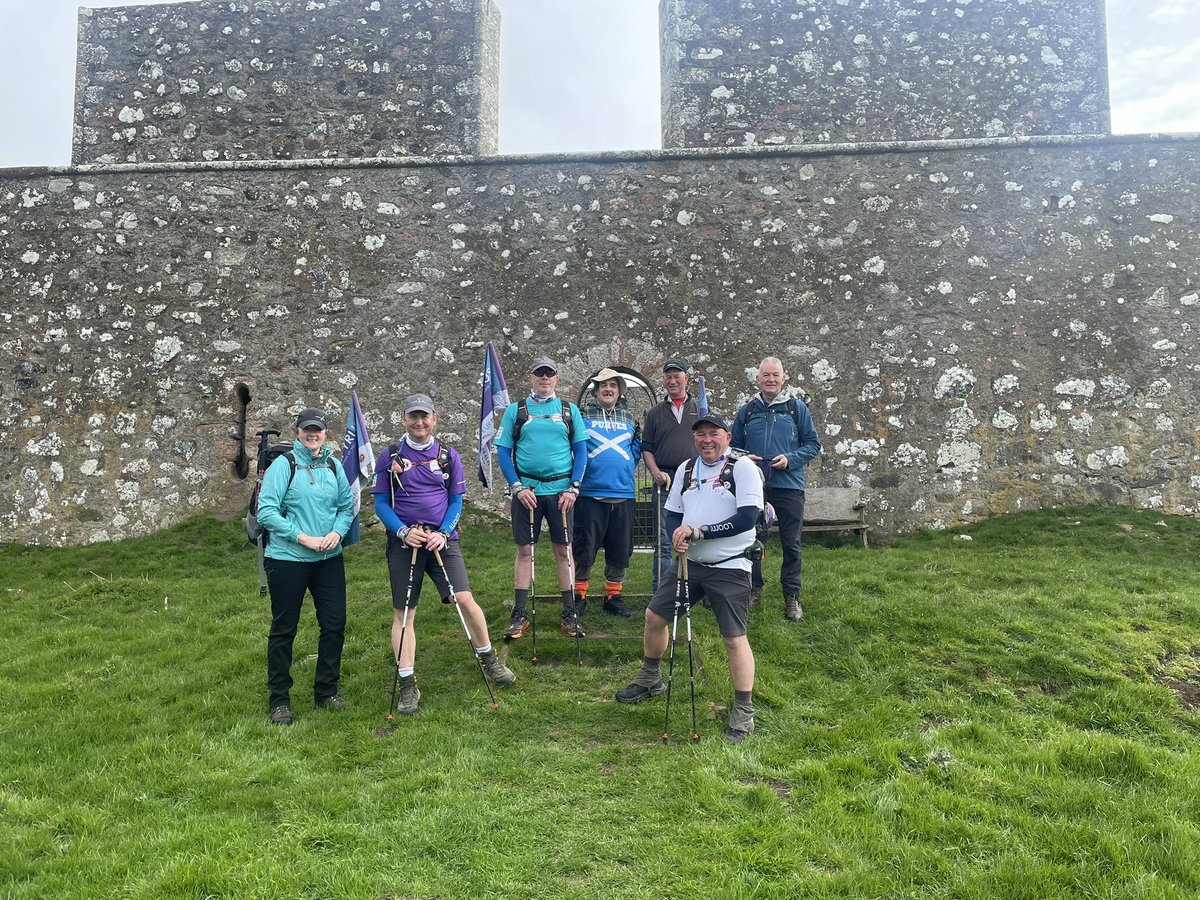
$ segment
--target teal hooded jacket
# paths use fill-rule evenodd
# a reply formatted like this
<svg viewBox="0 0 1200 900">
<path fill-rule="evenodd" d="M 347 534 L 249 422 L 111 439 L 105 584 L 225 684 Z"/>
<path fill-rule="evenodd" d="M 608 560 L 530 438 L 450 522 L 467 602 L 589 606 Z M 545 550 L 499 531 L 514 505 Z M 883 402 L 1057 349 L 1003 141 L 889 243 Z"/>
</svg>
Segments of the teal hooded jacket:
<svg viewBox="0 0 1200 900">
<path fill-rule="evenodd" d="M 323 553 L 310 550 L 297 542 L 298 535 L 323 536 L 334 531 L 344 536 L 350 528 L 353 518 L 353 502 L 352 493 L 340 461 L 333 457 L 333 450 L 325 444 L 315 456 L 297 439 L 292 449 L 296 464 L 295 474 L 288 483 L 291 474 L 288 460 L 282 455 L 273 462 L 264 475 L 258 509 L 258 521 L 270 535 L 265 552 L 266 557 L 279 560 L 310 562 L 336 557 L 343 551 L 341 545 Z"/>
</svg>

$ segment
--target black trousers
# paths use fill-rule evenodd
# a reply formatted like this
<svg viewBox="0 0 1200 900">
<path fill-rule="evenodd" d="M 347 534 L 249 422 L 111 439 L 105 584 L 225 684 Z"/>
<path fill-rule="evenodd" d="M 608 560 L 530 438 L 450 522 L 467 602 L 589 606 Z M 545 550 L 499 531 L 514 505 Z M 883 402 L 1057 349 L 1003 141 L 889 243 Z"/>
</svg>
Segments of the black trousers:
<svg viewBox="0 0 1200 900">
<path fill-rule="evenodd" d="M 633 533 L 635 500 L 629 499 L 613 503 L 590 497 L 579 497 L 574 507 L 574 534 L 573 549 L 576 580 L 588 580 L 600 548 L 605 550 L 605 576 L 608 581 L 623 582 L 633 550 Z"/>
<path fill-rule="evenodd" d="M 346 590 L 344 558 L 340 555 L 315 562 L 286 561 L 267 558 L 265 563 L 271 602 L 272 618 L 267 647 L 267 684 L 270 696 L 269 707 L 290 703 L 290 692 L 293 682 L 290 672 L 294 641 L 306 591 L 312 594 L 319 631 L 318 654 L 314 680 L 314 700 L 319 701 L 338 693 L 341 660 L 346 620 Z"/>
<path fill-rule="evenodd" d="M 800 595 L 802 565 L 801 534 L 804 512 L 805 492 L 800 490 L 772 488 L 768 486 L 765 490 L 765 500 L 773 505 L 778 519 L 779 534 L 782 547 L 782 562 L 780 576 L 783 595 Z M 752 563 L 752 583 L 756 588 L 763 585 L 761 561 L 757 560 Z"/>
</svg>

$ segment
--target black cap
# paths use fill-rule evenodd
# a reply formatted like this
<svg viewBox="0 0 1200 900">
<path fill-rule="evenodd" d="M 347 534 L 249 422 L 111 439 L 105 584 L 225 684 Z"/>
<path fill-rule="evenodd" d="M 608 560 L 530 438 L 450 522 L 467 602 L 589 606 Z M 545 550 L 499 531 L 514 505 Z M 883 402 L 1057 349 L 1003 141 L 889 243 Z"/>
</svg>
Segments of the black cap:
<svg viewBox="0 0 1200 900">
<path fill-rule="evenodd" d="M 675 370 L 687 373 L 689 369 L 687 362 L 680 358 L 669 358 L 664 364 L 662 370 L 663 374 Z"/>
<path fill-rule="evenodd" d="M 327 425 L 325 415 L 321 410 L 313 408 L 305 408 L 298 414 L 296 422 L 296 428 L 300 429 L 311 426 L 318 426 L 323 430 L 327 430 Z"/>
<path fill-rule="evenodd" d="M 710 412 L 700 416 L 693 425 L 692 430 L 694 431 L 704 424 L 713 425 L 729 432 L 730 428 L 722 416 L 714 412 Z"/>
</svg>

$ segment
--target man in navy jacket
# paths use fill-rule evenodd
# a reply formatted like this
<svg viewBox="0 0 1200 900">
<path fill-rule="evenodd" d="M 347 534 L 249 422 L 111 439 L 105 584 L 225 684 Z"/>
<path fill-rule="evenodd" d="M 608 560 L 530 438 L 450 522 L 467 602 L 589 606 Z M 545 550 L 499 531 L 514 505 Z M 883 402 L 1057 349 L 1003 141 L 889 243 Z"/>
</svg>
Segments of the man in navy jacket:
<svg viewBox="0 0 1200 900">
<path fill-rule="evenodd" d="M 761 361 L 756 378 L 759 393 L 739 409 L 732 427 L 732 444 L 747 451 L 763 470 L 766 478 L 765 500 L 773 505 L 778 519 L 782 549 L 781 582 L 787 619 L 798 622 L 803 616 L 801 601 L 801 534 L 805 496 L 805 467 L 822 449 L 806 403 L 784 392 L 787 377 L 780 359 L 767 356 Z M 760 560 L 753 563 L 751 605 L 760 601 L 763 582 Z"/>
</svg>

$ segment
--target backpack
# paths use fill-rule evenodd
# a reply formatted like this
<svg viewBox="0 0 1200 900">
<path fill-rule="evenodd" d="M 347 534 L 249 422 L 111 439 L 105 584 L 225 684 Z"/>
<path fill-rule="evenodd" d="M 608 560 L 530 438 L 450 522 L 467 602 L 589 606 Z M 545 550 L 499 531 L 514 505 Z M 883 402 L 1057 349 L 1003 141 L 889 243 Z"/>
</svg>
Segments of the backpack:
<svg viewBox="0 0 1200 900">
<path fill-rule="evenodd" d="M 257 516 L 262 485 L 266 471 L 275 460 L 281 456 L 288 460 L 290 470 L 287 487 L 291 484 L 297 469 L 294 453 L 291 444 L 271 443 L 271 437 L 279 436 L 281 432 L 274 430 L 265 430 L 256 433 L 259 438 L 257 469 L 255 482 L 253 486 L 245 521 L 247 537 L 250 544 L 257 546 L 258 550 L 260 585 L 260 596 L 265 597 L 267 593 L 264 559 L 264 552 L 269 539 L 269 532 L 259 524 Z M 331 456 L 326 459 L 326 464 L 330 470 L 336 474 L 335 459 Z M 286 508 L 282 512 L 286 518 Z"/>
<path fill-rule="evenodd" d="M 449 494 L 451 486 L 450 459 L 449 448 L 438 442 L 438 450 L 436 458 L 436 462 L 441 472 L 444 487 Z M 393 443 L 388 446 L 389 460 L 389 484 L 391 492 L 390 496 L 392 507 L 395 508 L 395 494 L 396 486 L 400 481 L 400 473 L 395 472 L 390 469 L 391 462 L 399 458 L 399 443 Z M 411 466 L 402 466 L 402 472 Z"/>
<path fill-rule="evenodd" d="M 796 397 L 789 397 L 785 402 L 785 407 L 795 423 L 798 434 L 801 428 L 798 410 L 798 403 Z M 745 406 L 746 411 L 742 419 L 743 428 L 747 427 L 755 415 L 766 415 L 770 407 L 763 410 L 757 409 L 753 401 Z M 803 399 L 807 408 L 811 398 L 805 393 Z"/>
<path fill-rule="evenodd" d="M 515 421 L 512 429 L 513 457 L 514 468 L 516 461 L 516 449 L 520 435 L 526 421 L 532 418 L 552 418 L 552 415 L 544 415 L 533 416 L 528 412 L 527 399 L 523 397 L 518 401 Z M 561 418 L 566 428 L 568 444 L 573 444 L 573 420 L 578 411 L 574 403 L 560 400 L 562 407 Z M 570 471 L 542 477 L 532 476 L 522 472 L 518 468 L 517 473 L 520 478 L 532 477 L 539 481 L 553 481 L 570 476 Z"/>
<path fill-rule="evenodd" d="M 741 557 L 753 560 L 761 560 L 770 526 L 774 523 L 775 515 L 773 507 L 764 501 L 763 507 L 758 510 L 754 526 L 755 532 L 755 542 L 743 553 L 717 562 L 723 562 Z M 729 454 L 716 478 L 731 494 L 736 497 L 736 481 L 733 476 L 733 469 L 738 457 Z M 697 457 L 691 457 L 686 464 L 684 475 L 685 487 L 681 490 L 686 490 L 694 484 L 694 471 Z M 755 465 L 760 481 L 765 486 L 765 479 L 760 468 Z"/>
</svg>

